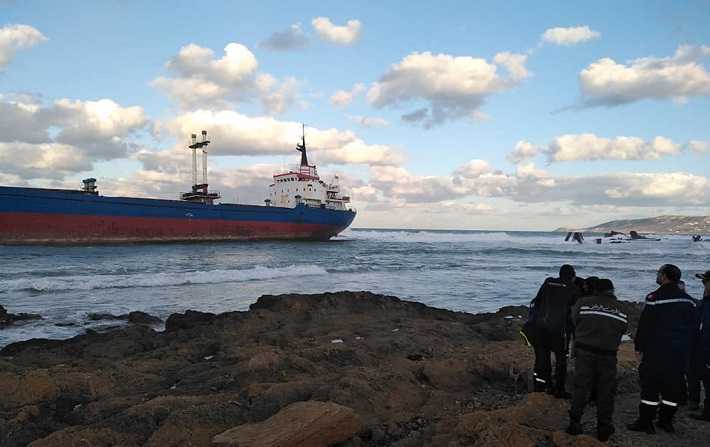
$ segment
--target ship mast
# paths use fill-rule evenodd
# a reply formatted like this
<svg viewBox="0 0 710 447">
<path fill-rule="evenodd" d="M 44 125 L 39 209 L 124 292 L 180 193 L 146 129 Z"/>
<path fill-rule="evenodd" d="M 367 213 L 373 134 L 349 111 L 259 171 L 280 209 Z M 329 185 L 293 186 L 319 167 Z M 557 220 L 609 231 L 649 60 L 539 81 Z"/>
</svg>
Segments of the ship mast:
<svg viewBox="0 0 710 447">
<path fill-rule="evenodd" d="M 302 142 L 299 144 L 297 144 L 297 150 L 302 153 L 301 154 L 301 159 L 300 166 L 303 167 L 309 167 L 308 163 L 306 146 L 305 135 L 305 124 L 302 124 Z"/>
<path fill-rule="evenodd" d="M 201 141 L 197 141 L 197 134 L 191 134 L 191 143 L 188 147 L 192 152 L 192 165 L 193 183 L 191 192 L 181 194 L 181 199 L 193 202 L 201 202 L 207 204 L 213 204 L 214 200 L 220 198 L 220 194 L 216 192 L 209 192 L 207 180 L 207 152 L 206 148 L 211 142 L 207 137 L 207 130 L 201 130 Z M 202 183 L 198 185 L 197 162 L 197 152 L 198 148 L 202 153 Z"/>
</svg>

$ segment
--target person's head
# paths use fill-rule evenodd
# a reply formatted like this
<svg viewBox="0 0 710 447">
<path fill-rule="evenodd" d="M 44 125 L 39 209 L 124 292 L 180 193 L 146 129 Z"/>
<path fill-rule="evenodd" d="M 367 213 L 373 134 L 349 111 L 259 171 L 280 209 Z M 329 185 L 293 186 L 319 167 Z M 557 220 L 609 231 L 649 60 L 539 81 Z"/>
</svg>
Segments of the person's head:
<svg viewBox="0 0 710 447">
<path fill-rule="evenodd" d="M 598 277 L 594 276 L 590 276 L 585 279 L 583 285 L 583 289 L 584 293 L 590 294 L 594 292 L 596 289 L 596 283 L 599 279 Z"/>
<path fill-rule="evenodd" d="M 678 283 L 681 279 L 681 270 L 677 266 L 670 264 L 665 264 L 660 267 L 658 271 L 656 280 L 657 284 L 662 285 L 670 283 Z"/>
<path fill-rule="evenodd" d="M 559 274 L 560 279 L 561 279 L 566 282 L 570 282 L 574 281 L 576 274 L 575 270 L 574 270 L 573 266 L 572 266 L 568 264 L 564 264 L 566 265 L 562 265 L 560 269 Z"/>
<path fill-rule="evenodd" d="M 606 278 L 602 278 L 595 282 L 595 291 L 599 293 L 606 294 L 613 294 L 614 290 L 614 286 L 612 281 Z"/>
<path fill-rule="evenodd" d="M 704 297 L 706 297 L 710 296 L 710 270 L 709 270 L 704 273 L 697 273 L 695 276 L 701 280 L 704 286 Z"/>
</svg>

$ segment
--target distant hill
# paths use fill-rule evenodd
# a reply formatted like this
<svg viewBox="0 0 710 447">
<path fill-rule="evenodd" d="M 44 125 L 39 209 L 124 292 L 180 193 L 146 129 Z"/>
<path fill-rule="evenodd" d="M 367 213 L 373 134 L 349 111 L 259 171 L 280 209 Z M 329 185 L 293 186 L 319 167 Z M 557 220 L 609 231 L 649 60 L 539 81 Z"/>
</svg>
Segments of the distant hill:
<svg viewBox="0 0 710 447">
<path fill-rule="evenodd" d="M 607 232 L 612 231 L 627 232 L 633 230 L 642 233 L 667 234 L 710 234 L 710 216 L 677 216 L 667 215 L 657 217 L 637 219 L 616 220 L 604 223 L 591 227 L 579 229 L 559 228 L 555 231 Z"/>
</svg>

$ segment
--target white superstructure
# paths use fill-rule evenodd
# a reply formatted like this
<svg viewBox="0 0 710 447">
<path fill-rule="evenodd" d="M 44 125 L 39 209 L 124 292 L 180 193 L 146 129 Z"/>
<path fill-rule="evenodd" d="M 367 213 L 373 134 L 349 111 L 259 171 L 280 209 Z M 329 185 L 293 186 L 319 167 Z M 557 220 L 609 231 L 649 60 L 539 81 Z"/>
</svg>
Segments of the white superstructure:
<svg viewBox="0 0 710 447">
<path fill-rule="evenodd" d="M 273 176 L 274 183 L 269 186 L 269 198 L 264 201 L 271 206 L 292 208 L 301 203 L 308 207 L 323 208 L 338 210 L 347 210 L 346 206 L 350 201 L 350 197 L 342 195 L 337 175 L 331 182 L 323 182 L 317 174 L 316 166 L 308 164 L 306 151 L 305 134 L 302 138 L 302 143 L 297 145 L 297 149 L 301 154 L 301 163 L 297 171 L 291 170 L 286 173 L 277 174 Z"/>
</svg>

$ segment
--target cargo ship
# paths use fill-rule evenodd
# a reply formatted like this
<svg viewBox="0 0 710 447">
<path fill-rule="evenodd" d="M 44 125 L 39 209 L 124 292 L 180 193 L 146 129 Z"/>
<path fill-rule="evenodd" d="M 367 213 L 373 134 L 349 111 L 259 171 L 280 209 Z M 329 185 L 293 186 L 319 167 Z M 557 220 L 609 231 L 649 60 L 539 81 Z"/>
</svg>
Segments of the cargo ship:
<svg viewBox="0 0 710 447">
<path fill-rule="evenodd" d="M 200 141 L 194 133 L 191 137 L 193 184 L 191 191 L 181 194 L 179 200 L 103 196 L 99 194 L 95 178 L 84 179 L 82 188 L 75 190 L 0 186 L 0 244 L 82 244 L 283 239 L 281 240 L 328 240 L 346 229 L 357 215 L 349 206 L 350 197 L 342 195 L 337 176 L 330 182 L 321 181 L 315 166 L 308 163 L 305 130 L 302 139 L 296 148 L 301 154 L 300 166 L 287 172 L 275 174 L 264 205 L 214 203 L 220 199 L 220 194 L 209 189 L 207 181 L 207 147 L 210 142 L 204 130 Z M 198 183 L 197 169 L 198 151 L 202 156 L 202 182 Z"/>
</svg>

